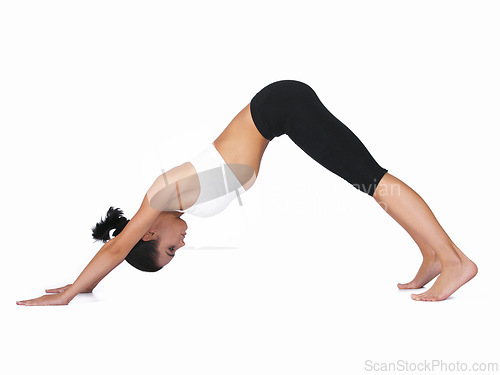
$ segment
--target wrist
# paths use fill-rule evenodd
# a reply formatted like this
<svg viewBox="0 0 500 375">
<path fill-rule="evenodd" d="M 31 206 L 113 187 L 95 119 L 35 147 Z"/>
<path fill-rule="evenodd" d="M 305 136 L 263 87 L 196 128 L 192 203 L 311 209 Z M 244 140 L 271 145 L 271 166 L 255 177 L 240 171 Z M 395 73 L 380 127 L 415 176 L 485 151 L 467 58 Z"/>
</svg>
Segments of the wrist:
<svg viewBox="0 0 500 375">
<path fill-rule="evenodd" d="M 68 289 L 61 293 L 60 292 L 60 296 L 63 300 L 65 302 L 68 304 L 75 296 L 76 295 L 69 290 L 72 288 L 68 288 Z"/>
</svg>

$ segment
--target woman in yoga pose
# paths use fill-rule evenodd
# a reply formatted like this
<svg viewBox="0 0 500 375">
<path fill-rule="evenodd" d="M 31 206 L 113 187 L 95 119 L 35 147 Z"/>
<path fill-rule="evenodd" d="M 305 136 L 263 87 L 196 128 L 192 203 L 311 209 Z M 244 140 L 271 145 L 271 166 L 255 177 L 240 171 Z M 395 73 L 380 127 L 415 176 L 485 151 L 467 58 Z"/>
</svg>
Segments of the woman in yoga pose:
<svg viewBox="0 0 500 375">
<path fill-rule="evenodd" d="M 35 299 L 16 302 L 23 305 L 56 305 L 67 304 L 79 293 L 91 292 L 101 279 L 124 260 L 142 271 L 157 271 L 172 260 L 177 250 L 184 246 L 187 224 L 181 217 L 185 212 L 202 217 L 212 216 L 223 210 L 233 199 L 237 198 L 251 187 L 257 178 L 263 153 L 271 139 L 285 134 L 307 154 L 327 169 L 341 177 L 360 191 L 374 198 L 385 211 L 406 230 L 417 244 L 423 256 L 423 262 L 413 280 L 405 284 L 397 284 L 400 289 L 419 289 L 438 275 L 432 287 L 424 293 L 410 295 L 416 301 L 443 301 L 477 274 L 477 267 L 452 241 L 440 225 L 428 206 L 417 193 L 378 164 L 355 134 L 351 131 L 324 106 L 312 88 L 304 83 L 292 80 L 283 80 L 269 84 L 257 93 L 246 107 L 241 110 L 216 140 L 190 161 L 175 167 L 159 176 L 148 190 L 137 213 L 128 221 L 119 209 L 110 208 L 105 218 L 93 227 L 93 237 L 105 243 L 74 283 L 57 289 L 46 290 L 49 294 Z M 115 229 L 111 240 L 108 232 Z"/>
</svg>

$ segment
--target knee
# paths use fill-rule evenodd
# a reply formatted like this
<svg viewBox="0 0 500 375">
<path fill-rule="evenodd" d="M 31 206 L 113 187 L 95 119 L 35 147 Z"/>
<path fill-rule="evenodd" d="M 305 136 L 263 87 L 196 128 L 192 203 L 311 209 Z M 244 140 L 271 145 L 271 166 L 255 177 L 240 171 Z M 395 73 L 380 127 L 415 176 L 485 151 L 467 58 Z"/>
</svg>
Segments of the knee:
<svg viewBox="0 0 500 375">
<path fill-rule="evenodd" d="M 390 174 L 385 170 L 382 175 L 374 185 L 374 189 L 372 194 L 370 194 L 375 200 L 380 201 L 382 196 L 388 195 L 387 188 L 387 181 L 390 177 Z"/>
</svg>

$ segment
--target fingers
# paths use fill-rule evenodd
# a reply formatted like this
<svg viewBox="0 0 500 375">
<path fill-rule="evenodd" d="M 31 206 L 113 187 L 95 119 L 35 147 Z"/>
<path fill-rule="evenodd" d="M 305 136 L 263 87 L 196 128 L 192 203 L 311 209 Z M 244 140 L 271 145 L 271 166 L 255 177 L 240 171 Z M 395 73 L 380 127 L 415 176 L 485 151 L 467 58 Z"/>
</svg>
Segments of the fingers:
<svg viewBox="0 0 500 375">
<path fill-rule="evenodd" d="M 63 292 L 71 286 L 71 284 L 69 284 L 67 285 L 62 287 L 50 289 L 46 289 L 45 292 L 48 293 L 61 293 Z"/>
<path fill-rule="evenodd" d="M 54 294 L 50 295 L 46 295 L 38 298 L 28 300 L 18 301 L 15 303 L 18 305 L 32 306 L 51 305 L 66 305 L 70 302 L 69 301 L 59 294 Z"/>
<path fill-rule="evenodd" d="M 34 299 L 21 301 L 17 301 L 16 304 L 19 305 L 23 305 L 30 306 L 37 305 L 37 303 L 40 299 L 41 298 L 38 298 Z"/>
<path fill-rule="evenodd" d="M 59 293 L 63 292 L 66 288 L 67 287 L 59 287 L 61 288 L 50 289 L 46 289 L 45 292 L 48 293 Z"/>
</svg>

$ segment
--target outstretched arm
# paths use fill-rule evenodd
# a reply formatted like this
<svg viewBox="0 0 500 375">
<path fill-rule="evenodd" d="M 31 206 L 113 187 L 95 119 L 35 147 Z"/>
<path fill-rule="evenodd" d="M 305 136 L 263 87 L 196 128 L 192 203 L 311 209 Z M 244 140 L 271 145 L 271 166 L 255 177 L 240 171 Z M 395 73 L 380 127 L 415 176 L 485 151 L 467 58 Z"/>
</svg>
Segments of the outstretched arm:
<svg viewBox="0 0 500 375">
<path fill-rule="evenodd" d="M 150 204 L 147 193 L 139 210 L 129 222 L 120 234 L 106 243 L 98 252 L 82 272 L 73 284 L 61 293 L 47 295 L 34 299 L 16 302 L 20 305 L 66 305 L 79 293 L 84 292 L 93 287 L 110 272 L 123 261 L 133 247 L 142 237 L 155 221 L 161 211 L 153 208 Z"/>
</svg>

